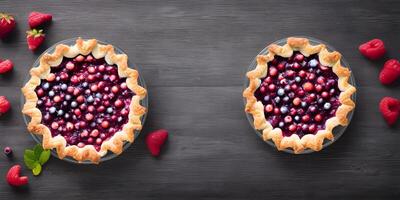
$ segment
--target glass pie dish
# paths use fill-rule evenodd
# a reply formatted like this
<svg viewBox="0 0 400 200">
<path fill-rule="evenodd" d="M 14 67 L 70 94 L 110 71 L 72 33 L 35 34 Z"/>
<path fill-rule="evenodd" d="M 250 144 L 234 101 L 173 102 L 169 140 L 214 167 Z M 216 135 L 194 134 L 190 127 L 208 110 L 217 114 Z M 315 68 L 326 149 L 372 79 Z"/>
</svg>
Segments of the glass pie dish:
<svg viewBox="0 0 400 200">
<path fill-rule="evenodd" d="M 264 105 L 268 103 L 264 103 L 265 102 L 272 102 L 272 105 L 275 106 L 275 109 L 278 108 L 278 113 L 280 114 L 265 114 L 266 112 L 272 112 L 273 113 L 275 112 L 275 110 L 268 111 L 269 108 L 265 107 L 265 111 L 263 111 L 265 115 L 264 121 L 267 120 L 268 121 L 271 120 L 271 115 L 273 120 L 274 115 L 281 115 L 279 111 L 279 108 L 281 108 L 281 112 L 283 113 L 280 105 L 282 105 L 282 98 L 283 96 L 280 95 L 287 95 L 288 93 L 293 90 L 290 89 L 291 87 L 289 87 L 289 90 L 286 90 L 286 87 L 284 91 L 282 86 L 282 89 L 279 89 L 280 86 L 277 86 L 275 90 L 275 85 L 273 91 L 272 88 L 268 88 L 269 84 L 271 84 L 270 80 L 276 80 L 270 76 L 274 76 L 270 74 L 272 69 L 268 70 L 270 62 L 277 60 L 276 63 L 272 63 L 273 66 L 277 66 L 279 62 L 284 61 L 285 58 L 287 62 L 286 67 L 281 68 L 280 70 L 278 66 L 278 72 L 280 76 L 282 73 L 289 81 L 288 85 L 292 84 L 290 79 L 286 77 L 288 73 L 287 71 L 297 71 L 294 76 L 300 71 L 305 70 L 307 72 L 307 78 L 296 80 L 296 82 L 299 82 L 299 84 L 303 84 L 305 81 L 307 84 L 315 82 L 315 78 L 314 81 L 307 81 L 308 80 L 308 73 L 312 73 L 314 75 L 316 74 L 315 69 L 318 69 L 319 66 L 322 65 L 322 62 L 325 60 L 320 61 L 321 64 L 318 64 L 318 67 L 310 70 L 315 70 L 310 72 L 307 71 L 310 68 L 310 64 L 308 63 L 312 59 L 314 60 L 319 58 L 315 58 L 315 55 L 317 56 L 321 54 L 315 54 L 320 52 L 326 55 L 331 53 L 328 53 L 325 50 L 329 52 L 335 51 L 335 49 L 330 45 L 325 42 L 314 38 L 302 36 L 286 38 L 271 43 L 272 44 L 265 48 L 258 54 L 259 56 L 253 59 L 249 67 L 248 67 L 247 72 L 252 71 L 251 76 L 259 76 L 262 84 L 256 86 L 256 91 L 253 90 L 253 93 L 250 93 L 250 98 L 248 93 L 252 91 L 253 88 L 250 88 L 250 79 L 247 77 L 245 78 L 244 87 L 244 96 L 245 96 L 244 101 L 247 110 L 249 105 L 248 99 L 250 99 L 256 96 L 261 92 L 259 90 L 263 86 L 264 82 L 267 84 L 264 87 L 266 87 L 266 91 L 271 91 L 271 92 L 266 92 L 266 95 L 271 97 L 271 98 L 268 97 L 266 100 L 257 100 L 257 104 L 259 101 L 263 102 L 264 106 L 274 107 L 269 105 Z M 246 111 L 246 115 L 248 120 L 258 136 L 260 136 L 263 140 L 270 145 L 280 150 L 288 153 L 304 154 L 316 151 L 310 148 L 305 148 L 304 150 L 297 152 L 291 147 L 288 148 L 279 148 L 276 146 L 275 142 L 271 140 L 271 138 L 265 139 L 265 134 L 263 138 L 262 129 L 255 128 L 256 121 L 258 123 L 263 120 L 258 119 L 258 121 L 254 119 L 254 113 L 250 113 Z M 325 138 L 322 142 L 322 146 L 319 146 L 323 148 L 320 148 L 319 150 L 323 149 L 338 140 L 345 131 L 353 116 L 354 109 L 352 109 L 347 113 L 347 125 L 339 125 L 334 127 L 331 132 L 332 139 L 329 140 Z M 259 75 L 264 73 L 259 73 L 260 71 L 255 70 L 259 63 L 257 59 L 261 57 L 269 59 L 270 51 L 268 47 L 273 46 L 275 47 L 276 52 L 272 52 L 272 55 L 276 55 L 272 58 L 274 60 L 267 61 L 265 65 L 268 65 L 266 69 L 267 72 L 265 72 L 266 75 Z M 354 86 L 352 89 L 354 89 L 354 93 L 350 94 L 349 100 L 353 101 L 355 106 L 356 92 L 355 92 L 355 87 L 356 87 L 353 73 L 351 73 L 348 78 L 348 82 L 350 86 Z M 300 121 L 296 121 L 293 119 L 294 127 L 293 130 L 290 130 L 295 132 L 290 136 L 295 135 L 305 135 L 302 133 L 303 129 L 296 127 L 296 124 L 302 124 L 302 115 L 300 115 Z M 288 59 L 296 59 L 294 58 L 297 54 L 301 54 L 301 61 L 298 62 L 303 62 L 300 66 L 298 65 L 300 68 L 294 69 L 292 68 L 292 65 L 289 65 L 289 69 L 287 64 L 291 64 L 297 61 L 288 61 Z M 337 56 L 339 58 L 339 64 L 347 68 L 344 70 L 350 70 L 348 62 L 342 56 Z M 282 130 L 283 137 L 287 137 L 292 139 L 291 137 L 285 136 L 284 131 L 289 132 L 286 125 L 282 125 Z M 302 52 L 307 50 L 313 52 L 306 56 L 304 54 L 297 51 L 301 51 Z M 277 55 L 276 52 L 285 54 L 291 57 L 281 57 L 281 55 Z M 281 98 L 278 98 L 278 102 L 273 102 L 276 101 L 273 97 L 280 96 Z M 285 52 L 289 47 L 294 49 L 285 53 Z M 305 107 L 306 113 L 309 105 L 316 105 L 316 104 L 309 104 L 307 107 Z M 274 132 L 275 135 L 276 132 L 274 132 L 277 125 L 271 127 L 274 128 L 274 130 L 270 132 Z M 286 118 L 285 123 L 283 122 L 283 117 L 279 117 L 282 121 L 280 122 L 286 124 Z M 305 61 L 303 61 L 303 58 L 309 59 L 306 64 Z M 293 89 L 295 95 L 299 89 Z M 288 109 L 286 109 L 286 105 L 283 111 L 288 112 Z M 290 116 L 289 118 L 291 123 L 288 124 L 292 124 L 292 118 Z M 294 85 L 297 85 L 294 80 L 295 80 L 292 75 Z M 304 89 L 305 91 L 304 84 L 303 87 L 299 86 L 300 89 Z M 292 108 L 289 107 L 291 109 L 295 108 L 296 110 L 298 107 L 292 106 Z M 325 117 L 324 121 L 331 118 Z M 323 125 L 317 125 L 317 127 L 323 127 Z M 321 106 L 317 107 L 318 110 L 321 109 Z M 332 97 L 335 97 L 333 95 L 337 93 L 332 93 Z M 325 75 L 318 75 L 317 76 L 324 76 L 326 79 Z M 331 107 L 331 104 L 328 105 L 329 106 L 328 110 Z M 303 144 L 303 143 L 298 142 L 296 144 Z M 318 99 L 320 98 L 320 94 L 318 94 Z M 293 97 L 290 97 L 290 103 Z M 311 121 L 314 120 L 314 117 L 311 118 Z M 320 44 L 324 45 L 324 47 L 321 47 Z M 296 104 L 300 106 L 300 102 Z M 265 78 L 270 78 L 268 81 Z M 336 98 L 339 98 L 338 93 Z M 301 139 L 297 139 L 297 141 L 300 141 Z M 306 67 L 303 69 L 301 66 Z M 326 74 L 322 71 L 322 74 Z M 336 82 L 340 82 L 337 79 Z M 301 108 L 304 106 L 301 104 Z M 322 111 L 325 107 L 322 107 Z M 294 88 L 299 88 L 296 86 Z M 302 95 L 304 95 L 304 90 Z M 306 99 L 301 97 L 301 99 Z M 292 141 L 289 142 L 296 143 Z M 306 46 L 308 49 L 305 49 Z M 276 70 L 274 69 L 276 74 Z M 325 80 L 329 80 L 329 78 Z M 280 79 L 278 80 L 278 84 Z M 332 104 L 332 108 L 334 104 Z M 251 107 L 251 109 L 255 109 Z M 267 115 L 269 115 L 267 119 Z M 321 129 L 317 129 L 317 131 Z M 281 129 L 278 128 L 280 131 Z M 319 51 L 316 50 L 319 49 Z M 336 101 L 339 101 L 338 99 Z M 324 104 L 321 104 L 325 106 Z M 264 110 L 264 107 L 262 108 Z M 278 126 L 281 127 L 281 125 Z M 281 141 L 278 139 L 278 141 Z"/>
<path fill-rule="evenodd" d="M 83 43 L 90 41 L 86 39 L 76 38 L 72 38 L 70 39 L 64 40 L 57 43 L 42 53 L 34 63 L 32 67 L 33 68 L 37 68 L 40 64 L 40 60 L 43 56 L 44 55 L 49 54 L 53 54 L 56 50 L 57 46 L 60 46 L 60 44 L 63 44 L 71 47 L 77 44 L 78 44 L 78 39 L 80 43 L 80 41 L 84 41 Z M 129 68 L 136 70 L 138 73 L 137 81 L 137 85 L 145 89 L 146 91 L 146 86 L 143 78 L 141 75 L 140 71 L 140 67 L 134 64 L 128 59 L 127 62 L 125 59 L 125 64 L 127 64 Z M 121 84 L 121 88 L 115 92 L 113 96 L 115 96 L 114 98 L 118 99 L 117 102 L 121 97 L 123 101 L 126 97 L 121 96 L 124 95 L 128 98 L 127 102 L 130 102 L 129 96 L 130 92 L 129 90 L 125 92 L 126 85 L 125 84 L 123 88 Z M 120 154 L 117 154 L 109 151 L 105 152 L 104 150 L 105 155 L 101 156 L 101 157 L 98 161 L 98 163 L 106 161 L 111 159 L 114 158 Z M 62 159 L 63 160 L 74 163 L 87 164 L 91 164 L 95 162 L 93 162 L 89 160 L 81 160 L 79 161 L 69 156 L 67 156 Z M 42 144 L 43 140 L 42 135 L 39 135 L 31 133 L 31 135 L 36 142 L 40 144 Z M 112 46 L 116 55 L 127 55 L 124 51 L 114 45 Z M 139 100 L 140 104 L 146 108 L 148 107 L 148 97 L 146 94 L 143 99 Z M 127 149 L 132 143 L 127 141 L 123 141 L 121 149 L 120 148 L 121 153 Z M 117 116 L 120 115 L 120 110 L 115 107 L 113 110 L 112 108 L 110 112 L 109 111 L 109 110 L 104 111 L 104 107 L 102 112 L 103 112 L 112 113 Z M 137 138 L 140 133 L 140 129 L 134 129 L 133 131 L 133 135 L 131 135 L 132 139 L 131 141 Z M 144 114 L 140 116 L 138 122 L 140 122 L 142 126 L 143 125 L 145 121 L 147 112 L 144 113 Z M 102 97 L 102 96 L 96 96 L 100 94 L 99 90 L 95 95 L 94 93 L 89 95 L 91 97 L 98 97 L 100 98 L 96 100 L 96 102 L 101 101 Z M 28 116 L 23 114 L 23 118 L 27 126 L 28 126 L 30 120 L 32 119 Z M 108 43 L 97 40 L 96 39 L 98 45 L 105 45 L 102 47 L 107 48 Z M 23 108 L 26 102 L 26 99 L 23 94 L 21 97 L 21 102 Z M 51 151 L 52 155 L 59 158 L 58 154 L 54 148 L 52 148 Z M 109 125 L 107 121 L 106 126 L 111 128 L 115 128 L 114 127 Z M 26 79 L 27 83 L 30 78 L 29 73 Z M 115 80 L 113 79 L 103 79 L 110 81 Z M 96 82 L 92 84 L 89 83 L 89 86 L 95 84 L 96 84 Z M 121 123 L 123 123 L 123 119 L 121 116 Z M 76 131 L 74 132 L 77 132 L 81 129 L 75 129 Z M 124 108 L 120 100 L 121 105 L 118 105 Z M 123 77 L 121 77 L 121 81 L 124 81 Z M 115 69 L 109 68 L 113 70 L 116 74 Z M 116 80 L 120 81 L 118 76 Z M 105 144 L 106 140 L 108 139 L 103 139 Z M 86 68 L 82 68 L 82 70 L 86 70 Z M 76 56 L 74 60 L 78 57 L 80 56 Z M 118 63 L 118 70 L 120 70 Z M 111 78 L 112 75 L 107 76 Z M 99 135 L 98 131 L 97 130 L 97 135 Z M 106 136 L 109 137 L 113 137 L 112 135 L 110 136 Z M 76 86 L 78 88 L 82 86 Z M 92 91 L 92 87 L 88 87 L 91 89 Z M 107 94 L 103 95 L 103 96 L 107 96 Z M 70 80 L 72 81 L 73 76 Z M 111 89 L 112 84 L 109 88 Z M 108 53 L 104 55 L 109 55 Z M 104 68 L 106 67 L 102 66 L 104 70 Z M 111 59 L 109 58 L 105 58 L 106 59 Z M 109 73 L 107 70 L 106 73 Z M 91 53 L 90 55 L 87 57 L 90 57 Z M 48 95 L 50 95 L 49 93 L 48 91 Z M 73 104 L 74 102 L 72 98 Z M 103 143 L 99 143 L 97 144 L 101 144 Z M 103 63 L 104 61 L 104 59 L 103 58 Z M 102 78 L 102 74 L 101 77 L 99 78 Z M 54 91 L 53 94 L 51 95 L 54 95 Z M 130 122 L 126 124 L 128 124 L 131 122 L 129 121 Z M 120 72 L 121 71 L 117 72 L 120 73 Z M 115 77 L 116 76 L 112 77 L 115 78 Z M 86 100 L 87 99 L 83 100 L 86 101 Z M 117 128 L 116 131 L 118 131 Z M 107 63 L 109 62 L 108 60 Z M 121 82 L 124 83 L 126 82 Z M 97 92 L 97 87 L 96 90 Z M 65 103 L 67 102 L 62 102 Z M 64 104 L 67 105 L 69 104 Z M 110 108 L 112 107 L 111 105 Z M 95 136 L 98 137 L 100 136 Z M 107 69 L 108 70 L 108 66 Z M 107 85 L 107 81 L 106 82 Z"/>
</svg>

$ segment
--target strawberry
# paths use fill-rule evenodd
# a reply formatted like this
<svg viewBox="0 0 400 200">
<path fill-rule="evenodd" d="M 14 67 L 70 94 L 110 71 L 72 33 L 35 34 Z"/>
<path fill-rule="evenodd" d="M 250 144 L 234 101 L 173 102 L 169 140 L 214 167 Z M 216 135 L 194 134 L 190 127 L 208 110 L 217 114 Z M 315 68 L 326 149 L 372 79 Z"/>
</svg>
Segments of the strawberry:
<svg viewBox="0 0 400 200">
<path fill-rule="evenodd" d="M 380 101 L 379 108 L 380 106 L 380 111 L 382 115 L 389 125 L 393 125 L 396 121 L 400 113 L 400 101 L 395 98 L 389 97 L 385 97 Z"/>
<path fill-rule="evenodd" d="M 28 177 L 26 176 L 20 176 L 21 166 L 19 165 L 13 165 L 9 170 L 6 176 L 6 179 L 8 183 L 12 186 L 19 186 L 26 185 L 28 182 Z"/>
<path fill-rule="evenodd" d="M 6 37 L 14 28 L 16 24 L 15 20 L 14 20 L 13 16 L 4 13 L 0 13 L 0 38 L 2 39 Z"/>
<path fill-rule="evenodd" d="M 45 38 L 45 34 L 41 33 L 44 31 L 42 30 L 32 29 L 31 31 L 27 31 L 27 41 L 29 49 L 33 51 L 37 49 L 43 42 Z"/>
<path fill-rule="evenodd" d="M 0 96 L 0 117 L 3 113 L 4 115 L 11 107 L 11 105 L 5 96 Z"/>
<path fill-rule="evenodd" d="M 165 142 L 168 137 L 168 133 L 166 130 L 162 129 L 155 131 L 147 135 L 146 140 L 146 144 L 152 155 L 156 157 L 159 156 L 161 148 Z"/>
<path fill-rule="evenodd" d="M 13 62 L 10 60 L 9 59 L 2 61 L 1 59 L 0 62 L 0 74 L 3 74 L 12 70 L 13 68 Z"/>
<path fill-rule="evenodd" d="M 36 12 L 32 12 L 29 14 L 28 21 L 29 25 L 31 29 L 35 28 L 45 23 L 51 22 L 52 20 L 52 16 L 53 15 L 44 13 Z"/>
<path fill-rule="evenodd" d="M 398 60 L 394 59 L 389 59 L 391 60 L 386 61 L 380 73 L 379 78 L 382 84 L 383 84 L 387 85 L 393 83 L 399 76 L 400 78 L 400 63 Z"/>
<path fill-rule="evenodd" d="M 359 51 L 366 57 L 371 60 L 376 60 L 382 57 L 386 52 L 385 46 L 383 41 L 379 39 L 373 39 L 369 41 L 360 45 L 359 47 Z"/>
</svg>

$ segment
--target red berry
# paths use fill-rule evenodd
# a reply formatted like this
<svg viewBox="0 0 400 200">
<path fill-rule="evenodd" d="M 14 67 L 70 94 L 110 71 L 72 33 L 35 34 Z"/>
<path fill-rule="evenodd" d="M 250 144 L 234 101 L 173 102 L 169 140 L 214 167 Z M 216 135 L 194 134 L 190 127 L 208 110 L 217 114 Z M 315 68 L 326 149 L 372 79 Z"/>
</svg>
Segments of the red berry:
<svg viewBox="0 0 400 200">
<path fill-rule="evenodd" d="M 273 107 L 271 104 L 269 104 L 265 106 L 265 111 L 268 112 L 272 112 L 274 108 Z"/>
<path fill-rule="evenodd" d="M 53 15 L 44 13 L 36 12 L 31 12 L 28 17 L 28 22 L 31 29 L 35 28 L 45 23 L 52 21 L 52 16 Z"/>
<path fill-rule="evenodd" d="M 317 123 L 318 122 L 322 121 L 323 118 L 321 114 L 316 114 L 318 115 L 315 115 L 314 119 Z"/>
<path fill-rule="evenodd" d="M 389 97 L 385 97 L 380 101 L 379 108 L 380 106 L 380 111 L 382 115 L 389 125 L 393 125 L 396 121 L 397 120 L 400 113 L 400 101 L 395 98 Z"/>
<path fill-rule="evenodd" d="M 30 31 L 27 31 L 27 41 L 29 49 L 33 51 L 37 49 L 43 42 L 45 38 L 45 35 L 43 34 L 43 30 L 38 30 L 34 29 Z"/>
<path fill-rule="evenodd" d="M 308 92 L 312 91 L 314 88 L 313 84 L 309 82 L 307 82 L 303 84 L 303 89 Z"/>
<path fill-rule="evenodd" d="M 15 20 L 14 20 L 13 16 L 4 13 L 0 13 L 0 39 L 2 39 L 9 35 L 9 34 L 14 28 L 16 24 Z"/>
<path fill-rule="evenodd" d="M 278 70 L 276 68 L 272 67 L 269 69 L 269 75 L 272 76 L 276 76 L 278 74 Z"/>
<path fill-rule="evenodd" d="M 6 177 L 7 182 L 12 186 L 19 186 L 26 185 L 28 182 L 28 177 L 26 176 L 20 176 L 21 166 L 19 165 L 14 165 L 9 169 L 7 174 Z"/>
<path fill-rule="evenodd" d="M 11 107 L 11 105 L 5 96 L 0 96 L 0 116 L 6 113 Z"/>
<path fill-rule="evenodd" d="M 359 46 L 359 50 L 361 53 L 362 54 L 369 59 L 374 60 L 381 58 L 385 53 L 386 51 L 383 41 L 379 39 L 373 39 Z"/>
<path fill-rule="evenodd" d="M 162 129 L 161 129 L 148 134 L 146 138 L 146 143 L 148 148 L 153 156 L 159 156 L 161 148 L 165 142 L 168 137 L 168 133 L 166 130 Z"/>
<path fill-rule="evenodd" d="M 400 63 L 398 60 L 394 59 L 389 59 L 391 60 L 386 61 L 380 73 L 379 78 L 382 84 L 383 84 L 387 85 L 393 83 L 399 76 L 400 78 Z"/>
<path fill-rule="evenodd" d="M 2 61 L 1 59 L 0 62 L 0 74 L 3 74 L 8 72 L 12 70 L 13 68 L 13 62 L 10 60 L 9 59 Z"/>
</svg>

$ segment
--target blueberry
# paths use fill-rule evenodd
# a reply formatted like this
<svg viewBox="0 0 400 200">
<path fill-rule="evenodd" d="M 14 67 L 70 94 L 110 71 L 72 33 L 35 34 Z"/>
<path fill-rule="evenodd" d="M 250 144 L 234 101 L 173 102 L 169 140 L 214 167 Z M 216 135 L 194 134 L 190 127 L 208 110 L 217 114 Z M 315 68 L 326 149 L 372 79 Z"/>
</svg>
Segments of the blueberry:
<svg viewBox="0 0 400 200">
<path fill-rule="evenodd" d="M 278 89 L 277 93 L 279 96 L 283 96 L 285 93 L 284 89 L 280 88 L 281 89 Z"/>
<path fill-rule="evenodd" d="M 69 119 L 70 118 L 70 114 L 66 113 L 64 116 L 65 119 Z"/>
<path fill-rule="evenodd" d="M 61 116 L 65 113 L 64 112 L 63 110 L 59 110 L 57 113 L 58 116 Z"/>
<path fill-rule="evenodd" d="M 107 112 L 110 113 L 114 112 L 113 111 L 113 108 L 109 107 L 108 109 L 107 107 Z"/>
<path fill-rule="evenodd" d="M 286 91 L 290 91 L 291 88 L 290 85 L 286 85 L 284 88 Z"/>
<path fill-rule="evenodd" d="M 280 111 L 282 114 L 286 114 L 288 112 L 288 108 L 286 106 L 282 106 L 280 109 Z"/>
<path fill-rule="evenodd" d="M 329 110 L 331 108 L 331 104 L 328 102 L 324 104 L 324 108 L 325 110 Z"/>
<path fill-rule="evenodd" d="M 49 110 L 49 114 L 50 113 L 52 114 L 56 112 L 56 108 L 55 107 L 51 107 Z"/>
<path fill-rule="evenodd" d="M 301 106 L 304 107 L 308 106 L 307 105 L 307 103 L 305 102 L 301 102 Z"/>
<path fill-rule="evenodd" d="M 49 89 L 50 85 L 50 84 L 46 82 L 47 83 L 44 83 L 42 87 L 44 87 L 42 88 L 46 90 Z"/>
<path fill-rule="evenodd" d="M 65 98 L 65 100 L 69 101 L 69 99 L 70 101 L 72 97 L 71 96 L 71 95 L 66 95 Z"/>
<path fill-rule="evenodd" d="M 301 82 L 301 77 L 297 76 L 296 78 L 295 76 L 295 81 L 297 82 Z"/>
<path fill-rule="evenodd" d="M 65 90 L 69 87 L 65 84 L 62 84 L 61 87 L 62 90 Z"/>
<path fill-rule="evenodd" d="M 320 104 L 322 104 L 324 102 L 323 98 L 320 98 L 316 101 Z"/>
<path fill-rule="evenodd" d="M 279 103 L 280 101 L 280 97 L 275 97 L 274 99 L 275 103 Z"/>
<path fill-rule="evenodd" d="M 284 122 L 279 122 L 279 127 L 282 127 L 280 128 L 284 127 Z"/>
<path fill-rule="evenodd" d="M 56 81 L 60 81 L 60 77 L 58 75 L 56 78 Z"/>
<path fill-rule="evenodd" d="M 315 59 L 313 59 L 309 61 L 309 66 L 315 68 L 313 67 L 317 67 L 318 63 L 319 62 Z"/>
<path fill-rule="evenodd" d="M 52 97 L 56 94 L 55 93 L 54 91 L 49 91 L 49 93 L 48 93 L 50 97 Z"/>
<path fill-rule="evenodd" d="M 96 125 L 95 121 L 94 123 L 93 121 L 90 125 L 91 127 L 95 127 Z"/>
<path fill-rule="evenodd" d="M 74 108 L 78 106 L 78 103 L 76 101 L 72 101 L 71 103 L 71 107 Z"/>
<path fill-rule="evenodd" d="M 300 117 L 297 115 L 294 117 L 295 121 L 300 121 Z"/>
<path fill-rule="evenodd" d="M 12 155 L 12 151 L 11 147 L 5 147 L 3 151 L 4 153 L 7 157 L 11 157 Z"/>
<path fill-rule="evenodd" d="M 62 105 L 67 106 L 69 104 L 65 101 L 63 101 Z"/>
<path fill-rule="evenodd" d="M 283 99 L 283 101 L 287 102 L 288 100 L 289 102 L 289 97 L 287 96 L 286 95 Z"/>
<path fill-rule="evenodd" d="M 95 99 L 91 96 L 90 96 L 87 98 L 87 102 L 92 103 L 94 100 Z"/>
<path fill-rule="evenodd" d="M 84 87 L 88 87 L 88 83 L 87 82 L 83 82 L 82 85 Z"/>
<path fill-rule="evenodd" d="M 102 98 L 103 95 L 101 93 L 97 93 L 96 96 L 98 98 Z"/>
<path fill-rule="evenodd" d="M 269 97 L 268 95 L 264 97 L 264 101 L 269 101 L 270 99 L 270 95 Z"/>
</svg>

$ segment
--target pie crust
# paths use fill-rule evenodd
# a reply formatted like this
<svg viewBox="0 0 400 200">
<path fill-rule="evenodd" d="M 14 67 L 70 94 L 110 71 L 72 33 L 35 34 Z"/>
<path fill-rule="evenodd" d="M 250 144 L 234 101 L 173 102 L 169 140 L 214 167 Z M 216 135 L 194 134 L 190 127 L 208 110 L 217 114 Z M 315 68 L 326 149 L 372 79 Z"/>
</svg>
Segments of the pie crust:
<svg viewBox="0 0 400 200">
<path fill-rule="evenodd" d="M 256 59 L 257 63 L 256 68 L 246 74 L 249 80 L 249 86 L 243 91 L 243 96 L 246 100 L 245 111 L 253 116 L 253 122 L 255 129 L 262 131 L 262 136 L 264 141 L 271 140 L 274 142 L 278 150 L 283 150 L 291 147 L 296 154 L 301 153 L 308 148 L 317 151 L 322 150 L 324 139 L 334 140 L 334 136 L 332 132 L 335 127 L 340 125 L 345 126 L 349 123 L 348 114 L 355 108 L 355 104 L 351 98 L 352 94 L 356 92 L 356 88 L 349 83 L 351 72 L 349 69 L 341 65 L 341 54 L 338 52 L 329 52 L 324 44 L 311 45 L 308 39 L 302 38 L 289 37 L 286 44 L 282 46 L 272 44 L 268 46 L 268 54 L 264 55 L 258 55 Z M 315 134 L 306 134 L 301 138 L 295 133 L 288 137 L 284 136 L 280 127 L 273 127 L 266 119 L 264 113 L 264 105 L 256 99 L 255 92 L 261 84 L 261 78 L 267 77 L 268 69 L 268 62 L 273 60 L 275 55 L 286 58 L 291 57 L 294 51 L 298 51 L 307 57 L 313 54 L 318 54 L 319 59 L 321 64 L 325 66 L 332 67 L 332 71 L 338 76 L 338 87 L 340 91 L 339 100 L 340 104 L 334 116 L 326 120 L 325 125 L 325 129 L 319 131 Z"/>
<path fill-rule="evenodd" d="M 50 54 L 45 54 L 40 57 L 40 62 L 39 66 L 31 69 L 30 72 L 31 78 L 22 89 L 26 102 L 23 107 L 22 113 L 29 116 L 31 120 L 28 124 L 28 130 L 33 133 L 43 137 L 42 144 L 44 149 L 50 149 L 55 148 L 60 159 L 69 156 L 80 162 L 88 160 L 94 163 L 99 163 L 101 158 L 106 155 L 108 151 L 118 154 L 122 153 L 125 141 L 132 143 L 135 139 L 134 132 L 142 129 L 141 118 L 148 110 L 139 103 L 147 96 L 147 90 L 138 84 L 138 79 L 139 75 L 138 71 L 128 67 L 128 56 L 125 54 L 116 54 L 112 45 L 100 45 L 96 39 L 85 40 L 77 38 L 75 45 L 69 46 L 64 44 L 60 44 L 55 47 L 54 53 Z M 80 54 L 85 56 L 91 53 L 96 59 L 103 58 L 110 65 L 115 64 L 118 69 L 118 75 L 121 77 L 126 77 L 126 83 L 128 88 L 136 94 L 132 98 L 131 102 L 129 106 L 130 110 L 128 116 L 128 122 L 122 126 L 121 131 L 117 132 L 107 140 L 103 141 L 100 150 L 97 152 L 93 145 L 87 145 L 81 148 L 76 145 L 68 145 L 63 136 L 59 135 L 53 137 L 49 128 L 45 125 L 41 123 L 42 119 L 42 113 L 37 107 L 38 97 L 34 89 L 40 85 L 42 79 L 46 79 L 50 73 L 51 68 L 59 65 L 62 61 L 63 57 L 74 58 Z"/>
</svg>

